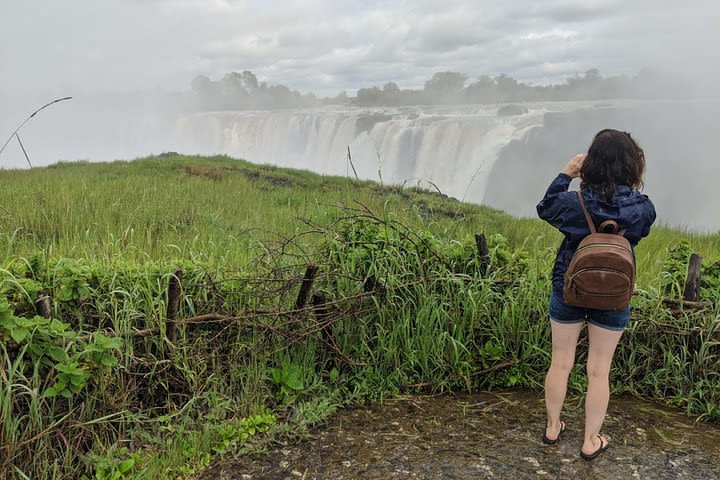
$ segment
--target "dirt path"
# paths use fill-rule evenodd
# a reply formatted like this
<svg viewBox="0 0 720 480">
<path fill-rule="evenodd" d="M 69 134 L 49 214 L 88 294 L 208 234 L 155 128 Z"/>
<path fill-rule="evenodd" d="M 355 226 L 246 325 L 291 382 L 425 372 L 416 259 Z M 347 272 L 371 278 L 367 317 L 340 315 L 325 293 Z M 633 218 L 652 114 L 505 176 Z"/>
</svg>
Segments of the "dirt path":
<svg viewBox="0 0 720 480">
<path fill-rule="evenodd" d="M 316 431 L 312 440 L 288 446 L 265 455 L 239 459 L 218 465 L 204 474 L 203 478 L 239 479 L 467 479 L 490 478 L 514 479 L 538 478 L 591 479 L 720 479 L 720 426 L 701 424 L 695 425 L 686 417 L 651 404 L 625 399 L 612 399 L 604 429 L 612 444 L 610 449 L 593 462 L 582 461 L 578 455 L 582 434 L 583 411 L 577 400 L 569 400 L 563 417 L 569 427 L 559 446 L 544 446 L 540 440 L 545 420 L 543 403 L 536 393 L 511 393 L 429 397 L 409 397 L 340 411 Z"/>
</svg>

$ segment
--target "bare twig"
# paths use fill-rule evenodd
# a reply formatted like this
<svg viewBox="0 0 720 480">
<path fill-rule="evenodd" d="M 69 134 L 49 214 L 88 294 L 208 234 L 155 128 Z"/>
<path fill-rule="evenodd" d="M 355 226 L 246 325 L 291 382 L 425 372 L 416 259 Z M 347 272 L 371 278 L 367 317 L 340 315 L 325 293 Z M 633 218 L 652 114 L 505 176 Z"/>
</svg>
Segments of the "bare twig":
<svg viewBox="0 0 720 480">
<path fill-rule="evenodd" d="M 72 96 L 67 97 L 59 98 L 48 103 L 44 105 L 35 111 L 28 117 L 13 131 L 4 144 L 2 148 L 0 148 L 0 153 L 1 155 L 7 145 L 10 141 L 24 125 L 38 113 L 44 109 L 56 103 L 72 99 Z"/>
<path fill-rule="evenodd" d="M 402 188 L 404 188 L 406 183 L 411 180 L 417 180 L 425 182 L 429 184 L 435 188 L 435 189 L 441 197 L 441 198 L 444 204 L 445 202 L 445 198 L 446 196 L 435 183 L 426 179 L 418 177 L 412 177 L 405 179 L 402 184 Z"/>
<path fill-rule="evenodd" d="M 28 164 L 31 169 L 32 167 L 32 165 L 29 159 L 29 157 L 23 144 L 17 132 L 16 131 L 15 135 L 20 146 L 23 152 Z"/>
<path fill-rule="evenodd" d="M 663 302 L 664 304 L 682 307 L 690 309 L 702 309 L 711 307 L 713 305 L 709 302 L 705 301 L 692 301 L 682 300 L 668 299 L 664 299 Z"/>
<path fill-rule="evenodd" d="M 350 148 L 351 147 L 347 146 L 347 158 L 351 166 L 355 176 L 356 181 L 357 180 L 359 180 L 359 178 L 356 170 L 352 161 L 351 152 L 350 153 Z"/>
</svg>

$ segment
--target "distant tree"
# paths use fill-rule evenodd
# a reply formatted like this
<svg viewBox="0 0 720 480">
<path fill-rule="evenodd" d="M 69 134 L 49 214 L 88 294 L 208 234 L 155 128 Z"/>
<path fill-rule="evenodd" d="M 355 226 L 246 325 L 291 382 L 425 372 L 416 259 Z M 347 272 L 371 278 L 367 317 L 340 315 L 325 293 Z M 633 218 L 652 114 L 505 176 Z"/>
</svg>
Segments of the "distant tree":
<svg viewBox="0 0 720 480">
<path fill-rule="evenodd" d="M 196 101 L 198 105 L 213 109 L 220 103 L 220 93 L 217 84 L 204 75 L 196 76 L 191 83 L 191 88 L 195 96 Z"/>
<path fill-rule="evenodd" d="M 529 95 L 526 94 L 528 87 L 524 84 L 519 83 L 517 80 L 504 73 L 494 78 L 494 82 L 497 90 L 497 100 L 506 102 L 511 101 L 520 101 L 526 99 Z"/>
<path fill-rule="evenodd" d="M 210 93 L 214 90 L 214 85 L 210 78 L 205 75 L 199 75 L 193 79 L 191 83 L 191 87 L 192 91 L 198 94 L 202 95 L 206 95 Z"/>
<path fill-rule="evenodd" d="M 593 68 L 586 71 L 584 76 L 585 80 L 596 81 L 598 81 L 602 80 L 602 76 L 601 78 L 598 68 Z"/>
<path fill-rule="evenodd" d="M 347 105 L 351 103 L 351 100 L 348 95 L 346 91 L 343 91 L 338 93 L 335 97 L 329 98 L 324 99 L 323 102 L 328 104 Z"/>
<path fill-rule="evenodd" d="M 249 93 L 259 89 L 258 79 L 257 79 L 256 75 L 251 72 L 246 70 L 242 72 L 242 81 L 243 85 Z"/>
<path fill-rule="evenodd" d="M 495 97 L 495 84 L 492 78 L 487 75 L 481 75 L 477 80 L 466 87 L 464 92 L 466 101 L 473 103 L 483 103 L 492 101 Z"/>
<path fill-rule="evenodd" d="M 356 97 L 358 103 L 362 105 L 374 105 L 381 104 L 382 98 L 383 98 L 382 91 L 379 87 L 373 87 L 369 88 L 362 88 L 358 90 Z"/>
<path fill-rule="evenodd" d="M 197 77 L 190 83 L 199 108 L 226 109 L 269 108 L 282 107 L 300 107 L 318 103 L 317 97 L 313 93 L 303 94 L 297 91 L 293 91 L 284 85 L 269 85 L 265 82 L 259 82 L 257 76 L 248 70 L 241 72 L 230 72 L 217 81 L 213 81 L 203 74 Z"/>
<path fill-rule="evenodd" d="M 476 81 L 471 84 L 479 88 L 490 88 L 492 87 L 494 83 L 492 78 L 488 75 L 480 75 L 482 76 L 478 77 Z"/>
<path fill-rule="evenodd" d="M 389 82 L 384 85 L 382 90 L 383 102 L 390 105 L 395 105 L 399 104 L 401 100 L 400 98 L 401 90 L 395 82 Z"/>
<path fill-rule="evenodd" d="M 268 88 L 273 105 L 276 106 L 292 105 L 293 101 L 293 93 L 287 86 L 283 85 L 273 85 Z"/>
<path fill-rule="evenodd" d="M 465 87 L 466 76 L 457 72 L 436 72 L 424 85 L 422 89 L 402 89 L 394 82 L 387 82 L 381 87 L 360 88 L 355 97 L 349 97 L 345 91 L 334 97 L 319 99 L 312 93 L 303 94 L 280 84 L 274 85 L 259 81 L 255 74 L 248 70 L 228 73 L 215 82 L 203 74 L 192 79 L 191 86 L 198 108 L 235 109 L 285 107 L 299 107 L 318 104 L 355 104 L 364 106 L 387 105 L 417 105 L 427 103 L 486 103 L 543 100 L 562 100 L 616 98 L 657 98 L 669 95 L 686 96 L 691 89 L 679 76 L 643 68 L 633 77 L 624 76 L 602 77 L 598 69 L 592 68 L 580 75 L 576 74 L 568 78 L 565 83 L 536 86 L 520 82 L 506 73 L 492 78 L 486 74 L 478 77 Z"/>
<path fill-rule="evenodd" d="M 383 93 L 386 95 L 394 95 L 399 94 L 401 90 L 395 82 L 387 82 L 383 87 Z"/>
<path fill-rule="evenodd" d="M 464 87 L 466 76 L 457 72 L 448 72 L 438 72 L 434 74 L 432 78 L 425 83 L 424 87 L 424 91 L 427 96 L 429 101 L 433 103 L 436 101 L 445 102 L 456 98 Z"/>
</svg>

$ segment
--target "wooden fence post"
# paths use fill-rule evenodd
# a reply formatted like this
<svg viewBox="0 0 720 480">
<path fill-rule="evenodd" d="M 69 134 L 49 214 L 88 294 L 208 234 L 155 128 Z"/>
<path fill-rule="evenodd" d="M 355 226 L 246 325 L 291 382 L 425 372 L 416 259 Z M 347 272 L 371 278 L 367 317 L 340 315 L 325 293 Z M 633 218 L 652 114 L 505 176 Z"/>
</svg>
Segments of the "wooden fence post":
<svg viewBox="0 0 720 480">
<path fill-rule="evenodd" d="M 377 279 L 374 275 L 370 275 L 363 284 L 363 291 L 377 296 L 378 297 L 385 297 L 386 293 L 386 289 L 380 280 Z"/>
<path fill-rule="evenodd" d="M 683 298 L 686 301 L 694 302 L 698 300 L 699 296 L 701 269 L 702 257 L 698 254 L 692 253 L 690 257 L 687 274 Z"/>
<path fill-rule="evenodd" d="M 175 322 L 179 311 L 181 288 L 181 283 L 183 276 L 183 271 L 179 269 L 174 272 L 169 281 L 168 290 L 168 299 L 166 317 L 166 335 L 172 344 L 175 340 L 177 328 Z"/>
<path fill-rule="evenodd" d="M 485 235 L 483 234 L 476 234 L 475 237 L 478 253 L 480 259 L 481 275 L 487 275 L 490 263 L 490 258 L 489 251 Z"/>
<path fill-rule="evenodd" d="M 320 332 L 323 343 L 332 350 L 337 350 L 336 344 L 331 334 L 331 324 L 328 320 L 332 312 L 331 308 L 327 303 L 327 298 L 324 292 L 317 292 L 312 295 L 311 302 L 312 303 L 315 317 L 320 327 Z"/>
<path fill-rule="evenodd" d="M 330 312 L 329 311 L 325 294 L 322 292 L 317 292 L 312 295 L 311 302 L 313 306 L 316 317 L 319 322 L 322 322 L 326 319 Z"/>
<path fill-rule="evenodd" d="M 38 315 L 48 319 L 52 318 L 52 308 L 50 298 L 48 294 L 40 290 L 37 295 L 35 303 L 36 311 Z"/>
<path fill-rule="evenodd" d="M 316 276 L 319 266 L 315 264 L 309 264 L 306 270 L 304 277 L 302 281 L 301 287 L 296 300 L 294 309 L 299 310 L 305 307 L 309 298 L 309 294 Z"/>
</svg>

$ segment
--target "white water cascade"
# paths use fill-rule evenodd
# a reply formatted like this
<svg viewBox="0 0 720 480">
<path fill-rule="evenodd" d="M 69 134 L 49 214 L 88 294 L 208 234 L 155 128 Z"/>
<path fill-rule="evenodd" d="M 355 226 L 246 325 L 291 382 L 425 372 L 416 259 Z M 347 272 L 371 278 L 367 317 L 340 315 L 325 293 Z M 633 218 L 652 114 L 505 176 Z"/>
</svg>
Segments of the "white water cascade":
<svg viewBox="0 0 720 480">
<path fill-rule="evenodd" d="M 513 106 L 515 115 L 498 116 L 498 106 L 426 106 L 367 108 L 327 106 L 301 110 L 191 112 L 174 98 L 131 97 L 78 97 L 55 109 L 48 109 L 23 128 L 21 137 L 33 166 L 47 165 L 62 160 L 112 161 L 175 151 L 184 154 L 224 154 L 254 162 L 306 169 L 322 174 L 354 176 L 346 155 L 348 146 L 359 178 L 433 189 L 431 181 L 446 195 L 499 208 L 517 216 L 536 217 L 535 207 L 550 182 L 570 157 L 587 149 L 595 133 L 606 127 L 631 132 L 645 151 L 647 166 L 645 191 L 655 203 L 660 223 L 711 233 L 720 230 L 720 191 L 717 187 L 720 165 L 714 152 L 720 151 L 720 137 L 715 133 L 720 100 L 684 101 L 620 101 L 536 102 Z M 1 168 L 27 168 L 26 157 L 17 142 L 11 142 L 0 158 Z M 34 104 L 14 107 L 0 117 L 0 131 L 10 132 Z"/>
<path fill-rule="evenodd" d="M 514 139 L 521 139 L 529 129 L 542 124 L 544 108 L 530 109 L 527 113 L 511 116 L 498 116 L 494 105 L 447 109 L 418 107 L 399 109 L 333 109 L 290 111 L 230 112 L 214 112 L 190 114 L 179 117 L 177 128 L 180 151 L 202 154 L 226 154 L 255 162 L 305 169 L 328 175 L 353 175 L 353 165 L 360 178 L 378 180 L 388 183 L 415 185 L 424 181 L 432 182 L 444 193 L 457 198 L 479 203 L 483 201 L 487 180 L 500 150 Z M 351 153 L 352 165 L 347 161 L 348 146 Z"/>
</svg>

